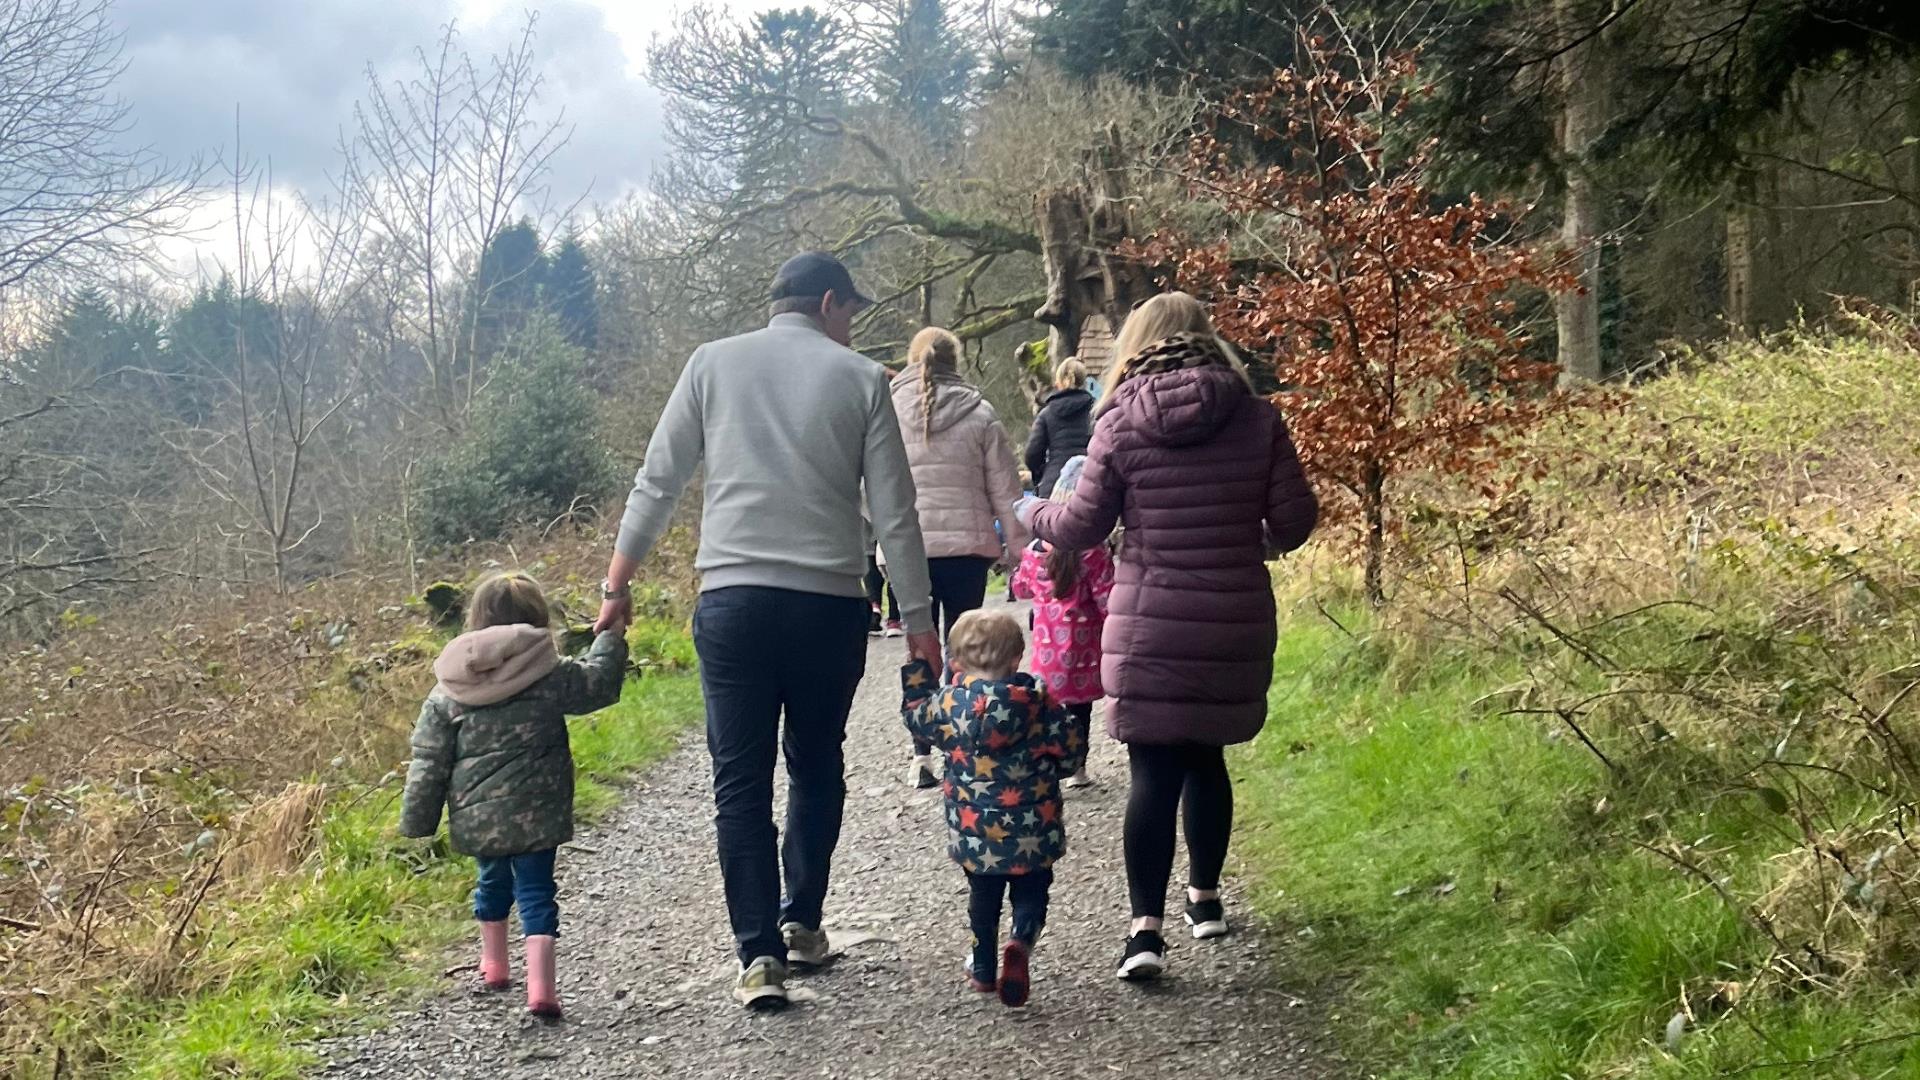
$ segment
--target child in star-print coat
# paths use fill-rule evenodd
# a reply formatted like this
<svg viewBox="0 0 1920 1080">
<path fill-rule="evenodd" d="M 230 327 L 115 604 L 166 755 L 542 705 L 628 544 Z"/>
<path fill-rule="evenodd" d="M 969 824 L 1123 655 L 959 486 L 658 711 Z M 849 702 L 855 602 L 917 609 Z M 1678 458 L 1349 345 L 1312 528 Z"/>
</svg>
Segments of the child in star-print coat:
<svg viewBox="0 0 1920 1080">
<path fill-rule="evenodd" d="M 950 837 L 949 854 L 969 876 L 973 949 L 967 973 L 971 987 L 983 992 L 997 991 L 1007 1005 L 1024 1005 L 1028 992 L 1030 951 L 1045 922 L 1053 863 L 1065 853 L 1066 836 L 1059 782 L 1080 766 L 1085 747 L 1066 713 L 1035 677 L 1015 671 L 1026 646 L 1018 623 L 1003 612 L 981 610 L 963 615 L 948 637 L 948 651 L 959 673 L 953 684 L 942 686 L 933 666 L 916 660 L 903 670 L 903 716 L 910 733 L 934 746 L 944 762 L 943 796 Z M 1011 894 L 1014 927 L 1003 956 L 995 957 L 1002 898 Z"/>
</svg>

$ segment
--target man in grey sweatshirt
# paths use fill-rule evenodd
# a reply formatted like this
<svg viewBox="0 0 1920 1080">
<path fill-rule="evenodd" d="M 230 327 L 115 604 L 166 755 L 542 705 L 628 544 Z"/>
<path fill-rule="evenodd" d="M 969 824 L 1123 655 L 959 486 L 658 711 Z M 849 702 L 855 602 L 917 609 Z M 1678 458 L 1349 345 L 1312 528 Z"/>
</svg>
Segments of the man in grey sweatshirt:
<svg viewBox="0 0 1920 1080">
<path fill-rule="evenodd" d="M 704 458 L 704 502 L 697 561 L 703 584 L 694 622 L 713 765 L 718 847 L 725 892 L 742 968 L 734 996 L 750 1008 L 782 1005 L 788 962 L 818 966 L 829 957 L 821 917 L 845 799 L 842 741 L 854 693 L 864 673 L 867 644 L 867 517 L 888 564 L 908 631 L 908 655 L 940 665 L 940 644 L 931 619 L 931 592 L 912 479 L 884 368 L 849 348 L 853 315 L 866 305 L 844 264 L 824 253 L 805 253 L 783 264 L 771 288 L 772 319 L 765 329 L 702 345 L 688 361 L 653 433 L 630 496 L 607 577 L 598 629 L 625 625 L 631 617 L 630 578 L 667 526 L 675 505 Z M 776 743 L 784 753 L 790 783 L 784 842 L 780 850 L 771 810 Z"/>
</svg>

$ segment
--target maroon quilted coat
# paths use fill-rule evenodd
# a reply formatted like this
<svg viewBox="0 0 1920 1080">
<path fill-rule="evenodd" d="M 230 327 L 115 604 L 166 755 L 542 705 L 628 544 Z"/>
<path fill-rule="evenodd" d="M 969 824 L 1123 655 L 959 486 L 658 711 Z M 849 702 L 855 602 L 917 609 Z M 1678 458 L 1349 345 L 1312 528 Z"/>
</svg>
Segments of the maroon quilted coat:
<svg viewBox="0 0 1920 1080">
<path fill-rule="evenodd" d="M 1115 390 L 1115 402 L 1099 419 L 1084 470 L 1070 502 L 1037 504 L 1032 531 L 1049 543 L 1087 549 L 1105 540 L 1117 521 L 1126 531 L 1103 637 L 1102 678 L 1115 703 L 1106 713 L 1109 734 L 1126 743 L 1227 745 L 1251 740 L 1264 725 L 1276 638 L 1275 607 L 1266 561 L 1269 547 L 1287 552 L 1303 544 L 1316 523 L 1318 507 L 1280 414 L 1271 403 L 1253 394 L 1237 372 L 1190 355 L 1213 347 L 1203 339 L 1168 340 L 1191 366 L 1131 378 Z"/>
</svg>

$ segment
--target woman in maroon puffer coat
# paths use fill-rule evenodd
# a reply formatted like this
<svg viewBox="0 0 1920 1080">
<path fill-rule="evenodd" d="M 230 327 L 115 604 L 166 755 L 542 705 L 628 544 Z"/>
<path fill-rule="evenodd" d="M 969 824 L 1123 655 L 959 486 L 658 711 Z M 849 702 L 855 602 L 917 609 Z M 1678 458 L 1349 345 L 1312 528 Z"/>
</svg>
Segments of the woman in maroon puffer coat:
<svg viewBox="0 0 1920 1080">
<path fill-rule="evenodd" d="M 1254 393 L 1234 353 L 1215 334 L 1204 306 L 1184 293 L 1150 299 L 1129 318 L 1115 346 L 1119 361 L 1100 411 L 1084 471 L 1069 503 L 1022 500 L 1019 516 L 1047 543 L 1085 549 L 1104 541 L 1117 523 L 1126 528 L 1103 642 L 1102 679 L 1114 702 L 1105 715 L 1109 734 L 1129 747 L 1131 779 L 1123 840 L 1134 924 L 1118 974 L 1125 979 L 1152 978 L 1164 967 L 1165 946 L 1160 931 L 1175 851 L 1176 815 L 1183 805 L 1190 866 L 1186 919 L 1197 939 L 1215 938 L 1228 932 L 1218 892 L 1231 829 L 1232 792 L 1222 748 L 1252 739 L 1264 725 L 1276 638 L 1275 605 L 1266 563 L 1270 553 L 1300 547 L 1316 524 L 1318 507 L 1278 409 Z"/>
</svg>

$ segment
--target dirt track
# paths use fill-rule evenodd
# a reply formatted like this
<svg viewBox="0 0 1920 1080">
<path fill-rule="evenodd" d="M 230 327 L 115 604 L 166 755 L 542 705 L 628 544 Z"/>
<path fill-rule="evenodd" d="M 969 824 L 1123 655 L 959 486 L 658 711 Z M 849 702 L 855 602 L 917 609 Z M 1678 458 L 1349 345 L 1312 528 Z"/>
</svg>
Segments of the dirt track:
<svg viewBox="0 0 1920 1080">
<path fill-rule="evenodd" d="M 903 785 L 906 742 L 896 714 L 900 641 L 875 641 L 847 739 L 849 804 L 825 921 L 841 954 L 829 970 L 792 981 L 799 1002 L 781 1015 L 750 1015 L 728 998 L 733 965 L 712 835 L 708 762 L 698 730 L 641 782 L 621 809 L 562 854 L 560 977 L 567 1020 L 551 1029 L 526 1021 L 520 993 L 474 996 L 456 974 L 445 993 L 374 1034 L 322 1046 L 325 1077 L 784 1077 L 1047 1078 L 1159 1076 L 1319 1080 L 1342 1073 L 1310 1039 L 1316 1011 L 1275 983 L 1265 956 L 1270 944 L 1229 903 L 1237 934 L 1208 944 L 1172 933 L 1168 977 L 1144 989 L 1113 978 L 1126 926 L 1119 825 L 1125 798 L 1123 750 L 1098 736 L 1092 766 L 1100 785 L 1068 796 L 1069 855 L 1060 863 L 1048 930 L 1036 953 L 1033 1002 L 1013 1011 L 964 987 L 961 964 L 967 942 L 963 875 L 946 859 L 937 791 L 916 792 Z"/>
</svg>

